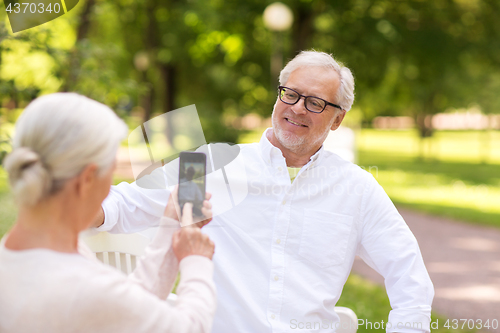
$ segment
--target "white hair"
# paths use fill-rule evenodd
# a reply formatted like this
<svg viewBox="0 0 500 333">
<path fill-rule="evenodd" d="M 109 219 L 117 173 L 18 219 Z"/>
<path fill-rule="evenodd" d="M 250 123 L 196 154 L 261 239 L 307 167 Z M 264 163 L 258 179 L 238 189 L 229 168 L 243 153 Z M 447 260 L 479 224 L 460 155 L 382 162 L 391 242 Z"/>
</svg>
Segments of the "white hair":
<svg viewBox="0 0 500 333">
<path fill-rule="evenodd" d="M 109 107 L 76 93 L 56 93 L 40 97 L 28 105 L 16 123 L 15 134 L 13 141 L 13 151 L 5 158 L 4 165 L 9 175 L 9 180 L 15 199 L 19 205 L 33 205 L 60 190 L 64 185 L 66 181 L 79 175 L 85 167 L 92 163 L 97 165 L 98 171 L 98 176 L 102 176 L 113 164 L 119 144 L 126 136 L 128 132 L 127 126 Z"/>
<path fill-rule="evenodd" d="M 290 61 L 286 65 L 281 72 L 279 79 L 280 85 L 286 84 L 291 73 L 297 69 L 303 67 L 319 67 L 332 69 L 339 75 L 340 81 L 340 85 L 337 92 L 336 100 L 337 104 L 344 110 L 348 112 L 351 108 L 354 100 L 354 78 L 349 68 L 345 67 L 342 63 L 337 62 L 332 55 L 323 52 L 311 51 L 302 51 Z"/>
</svg>

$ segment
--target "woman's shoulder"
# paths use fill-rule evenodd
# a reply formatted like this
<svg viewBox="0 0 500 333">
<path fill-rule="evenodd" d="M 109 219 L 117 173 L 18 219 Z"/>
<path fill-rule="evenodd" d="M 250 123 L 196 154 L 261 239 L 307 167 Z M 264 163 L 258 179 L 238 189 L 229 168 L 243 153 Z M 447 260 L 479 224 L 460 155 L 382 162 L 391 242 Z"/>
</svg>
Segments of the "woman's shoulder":
<svg viewBox="0 0 500 333">
<path fill-rule="evenodd" d="M 53 251 L 37 250 L 24 253 L 16 253 L 17 266 L 10 259 L 6 261 L 4 256 L 0 256 L 0 308 L 9 308 L 9 317 L 8 321 L 20 327 L 20 331 L 31 331 L 33 326 L 30 321 L 26 322 L 24 318 L 36 319 L 38 329 L 42 331 L 62 332 L 56 327 L 65 327 L 65 331 L 79 330 L 97 332 L 106 332 L 105 328 L 111 317 L 119 321 L 127 322 L 127 316 L 133 312 L 131 307 L 144 300 L 145 291 L 139 286 L 128 279 L 126 275 L 115 269 L 98 262 L 90 260 L 78 254 L 66 254 Z M 124 326 L 122 332 L 129 331 Z"/>
</svg>

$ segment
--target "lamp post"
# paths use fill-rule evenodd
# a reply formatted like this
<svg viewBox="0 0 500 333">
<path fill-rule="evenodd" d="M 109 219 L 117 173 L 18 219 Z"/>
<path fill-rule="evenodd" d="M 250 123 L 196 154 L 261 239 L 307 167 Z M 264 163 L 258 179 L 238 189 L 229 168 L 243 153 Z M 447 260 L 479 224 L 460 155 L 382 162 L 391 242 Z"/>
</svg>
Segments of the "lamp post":
<svg viewBox="0 0 500 333">
<path fill-rule="evenodd" d="M 286 5 L 280 2 L 275 2 L 266 7 L 263 14 L 264 25 L 273 32 L 273 39 L 271 57 L 271 89 L 276 88 L 279 73 L 283 65 L 283 32 L 288 30 L 291 28 L 293 21 L 293 14 L 290 8 Z"/>
<path fill-rule="evenodd" d="M 150 64 L 148 53 L 144 51 L 140 51 L 135 54 L 133 61 L 134 61 L 134 65 L 137 70 L 141 72 L 144 72 L 149 68 Z"/>
<path fill-rule="evenodd" d="M 135 55 L 133 60 L 135 68 L 141 73 L 141 81 L 146 85 L 147 89 L 146 93 L 143 97 L 143 105 L 144 109 L 143 122 L 147 122 L 150 118 L 152 113 L 153 103 L 153 89 L 151 84 L 148 79 L 147 72 L 150 66 L 150 61 L 148 53 L 144 51 L 138 51 Z"/>
</svg>

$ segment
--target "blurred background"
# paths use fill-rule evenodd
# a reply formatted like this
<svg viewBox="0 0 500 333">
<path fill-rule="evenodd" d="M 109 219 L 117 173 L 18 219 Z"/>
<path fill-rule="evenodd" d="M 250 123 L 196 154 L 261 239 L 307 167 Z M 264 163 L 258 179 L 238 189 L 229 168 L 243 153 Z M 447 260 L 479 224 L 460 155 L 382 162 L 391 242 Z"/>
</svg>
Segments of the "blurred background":
<svg viewBox="0 0 500 333">
<path fill-rule="evenodd" d="M 60 91 L 76 91 L 108 105 L 133 129 L 155 116 L 195 103 L 207 142 L 256 142 L 269 123 L 277 93 L 277 76 L 283 65 L 301 50 L 312 49 L 331 53 L 353 71 L 356 82 L 356 98 L 353 109 L 346 115 L 343 125 L 349 132 L 353 160 L 374 175 L 400 210 L 416 212 L 421 220 L 431 216 L 447 223 L 446 229 L 457 225 L 478 228 L 492 237 L 490 247 L 469 246 L 473 260 L 493 255 L 480 271 L 489 276 L 486 301 L 475 297 L 450 298 L 450 303 L 437 309 L 441 327 L 447 318 L 483 318 L 471 311 L 454 312 L 457 308 L 474 309 L 482 301 L 500 317 L 500 192 L 500 20 L 500 2 L 493 0 L 384 1 L 380 0 L 291 0 L 283 4 L 260 0 L 237 1 L 233 0 L 114 0 L 84 0 L 63 17 L 13 35 L 4 8 L 0 5 L 0 161 L 9 151 L 15 121 L 26 105 L 37 96 Z M 351 276 L 340 302 L 354 308 L 360 318 L 386 320 L 390 305 L 378 280 L 366 274 Z M 6 232 L 15 220 L 16 210 L 10 196 L 5 172 L 0 167 L 0 237 Z M 119 154 L 120 162 L 114 181 L 133 181 L 128 150 L 125 145 Z M 478 271 L 462 262 L 461 270 L 448 270 L 450 278 Z M 427 243 L 429 256 L 440 248 Z M 439 268 L 434 274 L 430 268 L 431 277 L 442 278 Z M 433 232 L 431 226 L 417 239 Z M 454 306 L 455 301 L 465 301 L 466 305 Z M 479 235 L 477 244 L 485 244 Z"/>
</svg>

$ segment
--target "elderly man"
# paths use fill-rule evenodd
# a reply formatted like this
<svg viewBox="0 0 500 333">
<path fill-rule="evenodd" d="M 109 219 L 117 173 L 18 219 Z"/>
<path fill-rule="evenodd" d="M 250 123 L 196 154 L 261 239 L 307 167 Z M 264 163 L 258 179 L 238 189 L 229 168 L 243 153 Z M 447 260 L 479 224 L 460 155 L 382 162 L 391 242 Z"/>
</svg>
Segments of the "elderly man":
<svg viewBox="0 0 500 333">
<path fill-rule="evenodd" d="M 338 128 L 354 100 L 354 79 L 349 69 L 339 64 L 329 54 L 309 51 L 302 52 L 287 64 L 281 73 L 279 92 L 272 115 L 272 128 L 265 131 L 259 143 L 241 145 L 241 155 L 245 162 L 249 192 L 243 202 L 215 217 L 210 228 L 204 228 L 216 245 L 215 263 L 215 280 L 218 291 L 218 306 L 213 332 L 292 332 L 302 328 L 317 332 L 333 332 L 338 320 L 334 307 L 340 296 L 356 254 L 383 276 L 392 307 L 386 327 L 388 332 L 429 332 L 433 287 L 424 265 L 416 239 L 388 197 L 372 176 L 357 166 L 323 149 L 322 144 L 330 131 Z M 167 195 L 141 189 L 134 184 L 121 184 L 115 187 L 103 206 L 106 219 L 100 230 L 130 232 L 156 223 Z"/>
</svg>

